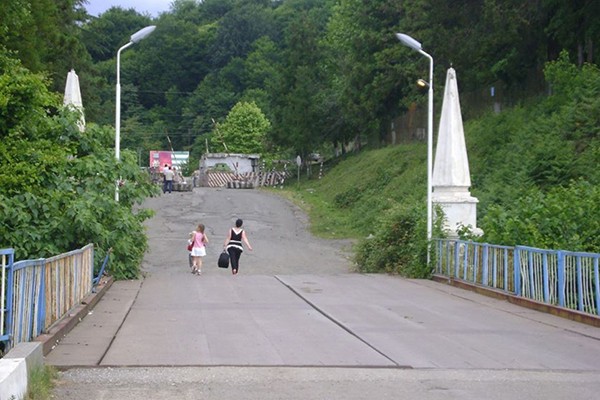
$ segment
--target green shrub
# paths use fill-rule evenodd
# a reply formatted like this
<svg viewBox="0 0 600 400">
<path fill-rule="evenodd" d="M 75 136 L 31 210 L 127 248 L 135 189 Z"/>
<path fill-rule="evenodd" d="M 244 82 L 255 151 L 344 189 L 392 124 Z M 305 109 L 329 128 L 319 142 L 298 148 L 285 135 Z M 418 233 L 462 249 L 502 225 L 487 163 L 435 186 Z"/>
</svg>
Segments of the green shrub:
<svg viewBox="0 0 600 400">
<path fill-rule="evenodd" d="M 578 180 L 565 187 L 557 186 L 545 193 L 538 189 L 532 189 L 518 198 L 509 206 L 492 206 L 482 221 L 482 227 L 485 233 L 482 239 L 488 242 L 509 245 L 526 245 L 543 248 L 593 252 L 600 252 L 600 240 L 598 236 L 600 229 L 600 186 L 591 184 L 583 180 Z"/>
<path fill-rule="evenodd" d="M 97 269 L 110 248 L 114 250 L 108 271 L 117 279 L 137 278 L 147 243 L 143 222 L 152 212 L 133 208 L 149 196 L 158 193 L 158 188 L 150 182 L 147 174 L 138 167 L 135 154 L 123 150 L 120 163 L 116 163 L 114 153 L 114 130 L 110 127 L 101 127 L 89 123 L 84 132 L 80 132 L 77 126 L 78 114 L 59 107 L 58 97 L 51 95 L 44 80 L 20 66 L 18 62 L 0 53 L 0 93 L 10 94 L 11 101 L 0 103 L 0 248 L 14 248 L 16 260 L 45 258 L 78 249 L 90 243 L 95 244 Z M 115 201 L 116 181 L 122 182 L 119 188 L 120 202 Z"/>
<path fill-rule="evenodd" d="M 355 261 L 361 272 L 383 272 L 397 274 L 412 278 L 428 278 L 433 270 L 427 266 L 427 248 L 426 203 L 416 205 L 399 206 L 391 210 L 377 222 L 378 229 L 375 233 L 360 241 L 355 248 Z M 437 237 L 440 233 L 439 222 L 436 229 Z"/>
</svg>

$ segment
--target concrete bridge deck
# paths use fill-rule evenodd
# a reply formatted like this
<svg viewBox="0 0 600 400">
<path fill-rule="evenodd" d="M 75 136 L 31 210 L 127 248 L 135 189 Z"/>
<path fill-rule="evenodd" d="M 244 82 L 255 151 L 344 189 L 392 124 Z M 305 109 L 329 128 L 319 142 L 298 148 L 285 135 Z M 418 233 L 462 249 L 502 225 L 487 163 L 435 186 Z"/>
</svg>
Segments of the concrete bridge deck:
<svg viewBox="0 0 600 400">
<path fill-rule="evenodd" d="M 145 279 L 115 282 L 92 311 L 47 357 L 45 362 L 64 368 L 54 398 L 66 399 L 228 399 L 387 398 L 444 399 L 532 399 L 597 398 L 600 391 L 600 329 L 430 281 L 351 273 L 344 243 L 317 240 L 305 230 L 302 212 L 268 192 L 198 189 L 191 193 L 181 193 L 150 200 L 148 205 L 159 212 L 148 224 L 151 249 L 144 263 Z M 255 253 L 244 252 L 240 273 L 236 276 L 215 266 L 228 225 L 238 214 L 244 218 Z M 202 277 L 189 274 L 183 239 L 198 219 L 207 225 L 211 242 Z"/>
</svg>

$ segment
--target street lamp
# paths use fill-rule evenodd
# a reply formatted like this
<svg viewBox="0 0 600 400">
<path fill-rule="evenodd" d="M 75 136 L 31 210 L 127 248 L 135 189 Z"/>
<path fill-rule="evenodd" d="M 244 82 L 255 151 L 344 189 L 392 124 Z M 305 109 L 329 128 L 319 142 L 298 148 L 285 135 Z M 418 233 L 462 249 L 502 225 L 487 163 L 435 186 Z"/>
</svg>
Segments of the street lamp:
<svg viewBox="0 0 600 400">
<path fill-rule="evenodd" d="M 120 163 L 120 115 L 121 99 L 120 76 L 120 55 L 122 50 L 142 40 L 151 34 L 157 26 L 152 25 L 144 28 L 131 35 L 129 42 L 120 48 L 117 53 L 116 78 L 116 101 L 115 124 L 115 153 L 116 161 Z M 115 201 L 119 202 L 119 182 L 117 182 L 115 192 Z"/>
<path fill-rule="evenodd" d="M 422 50 L 422 44 L 408 35 L 401 33 L 396 33 L 397 39 L 403 44 L 418 52 L 428 58 L 430 62 L 429 82 L 420 81 L 428 86 L 428 126 L 427 149 L 427 240 L 428 244 L 427 263 L 429 266 L 430 258 L 429 250 L 432 236 L 432 157 L 433 135 L 433 60 L 432 56 Z"/>
</svg>

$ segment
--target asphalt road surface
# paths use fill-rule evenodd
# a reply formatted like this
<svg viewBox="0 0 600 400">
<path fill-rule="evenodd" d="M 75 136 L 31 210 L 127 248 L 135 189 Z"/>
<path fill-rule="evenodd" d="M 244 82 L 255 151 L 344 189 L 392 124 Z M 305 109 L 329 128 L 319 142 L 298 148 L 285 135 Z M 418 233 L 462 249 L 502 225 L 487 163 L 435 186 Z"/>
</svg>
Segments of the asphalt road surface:
<svg viewBox="0 0 600 400">
<path fill-rule="evenodd" d="M 350 242 L 324 240 L 313 237 L 307 230 L 308 218 L 298 207 L 276 195 L 265 191 L 242 189 L 220 189 L 196 188 L 193 193 L 173 193 L 150 199 L 146 202 L 145 207 L 157 210 L 157 215 L 148 224 L 148 233 L 151 247 L 143 266 L 144 271 L 151 273 L 169 270 L 186 257 L 186 236 L 200 223 L 205 224 L 210 243 L 207 247 L 206 261 L 213 268 L 222 249 L 225 238 L 237 218 L 241 218 L 245 221 L 243 226 L 254 249 L 253 253 L 247 250 L 242 256 L 239 273 L 267 275 L 298 273 L 334 274 L 348 272 L 351 266 L 347 258 Z"/>
<path fill-rule="evenodd" d="M 597 399 L 600 392 L 600 330 L 430 281 L 402 279 L 396 276 L 355 274 L 349 258 L 351 242 L 318 239 L 308 233 L 306 215 L 294 205 L 272 193 L 263 191 L 200 188 L 191 193 L 172 193 L 148 200 L 144 206 L 157 210 L 156 216 L 147 223 L 150 247 L 143 263 L 144 280 L 115 282 L 95 308 L 45 359 L 62 370 L 54 394 L 55 399 L 147 399 L 468 399 Z M 244 251 L 238 276 L 215 266 L 226 235 L 236 218 L 242 218 L 254 251 Z M 200 222 L 205 224 L 210 241 L 202 276 L 191 275 L 187 262 L 186 236 Z"/>
</svg>

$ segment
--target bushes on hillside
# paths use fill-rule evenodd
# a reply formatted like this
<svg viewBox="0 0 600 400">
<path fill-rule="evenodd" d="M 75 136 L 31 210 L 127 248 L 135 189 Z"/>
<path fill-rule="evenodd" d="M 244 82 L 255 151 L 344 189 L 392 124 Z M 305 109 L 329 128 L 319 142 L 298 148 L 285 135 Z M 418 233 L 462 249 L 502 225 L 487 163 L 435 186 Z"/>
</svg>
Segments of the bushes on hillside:
<svg viewBox="0 0 600 400">
<path fill-rule="evenodd" d="M 505 206 L 491 206 L 483 220 L 485 228 L 485 238 L 486 242 L 508 245 L 528 245 L 542 248 L 572 250 L 592 252 L 600 252 L 600 241 L 598 237 L 600 230 L 600 186 L 591 184 L 583 180 L 578 180 L 565 187 L 559 186 L 553 188 L 546 192 L 533 188 L 519 198 L 512 204 Z"/>
<path fill-rule="evenodd" d="M 537 103 L 506 111 L 500 116 L 490 115 L 468 125 L 468 142 L 472 145 L 469 153 L 474 179 L 474 193 L 481 201 L 479 208 L 480 226 L 486 234 L 480 239 L 490 243 L 510 245 L 516 244 L 581 251 L 600 251 L 599 221 L 600 215 L 598 183 L 600 185 L 600 118 L 600 70 L 595 66 L 589 65 L 579 68 L 569 62 L 567 55 L 563 53 L 560 59 L 547 65 L 545 71 L 552 93 Z"/>
<path fill-rule="evenodd" d="M 358 243 L 355 249 L 355 261 L 361 272 L 382 272 L 398 274 L 412 278 L 428 278 L 432 272 L 432 267 L 427 265 L 427 243 L 426 236 L 427 232 L 426 219 L 426 203 L 420 203 L 396 207 L 385 214 L 377 224 L 379 228 L 372 234 Z M 443 236 L 441 229 L 442 221 L 437 220 L 434 227 L 435 237 Z M 442 210 L 437 210 L 438 214 Z"/>
</svg>

